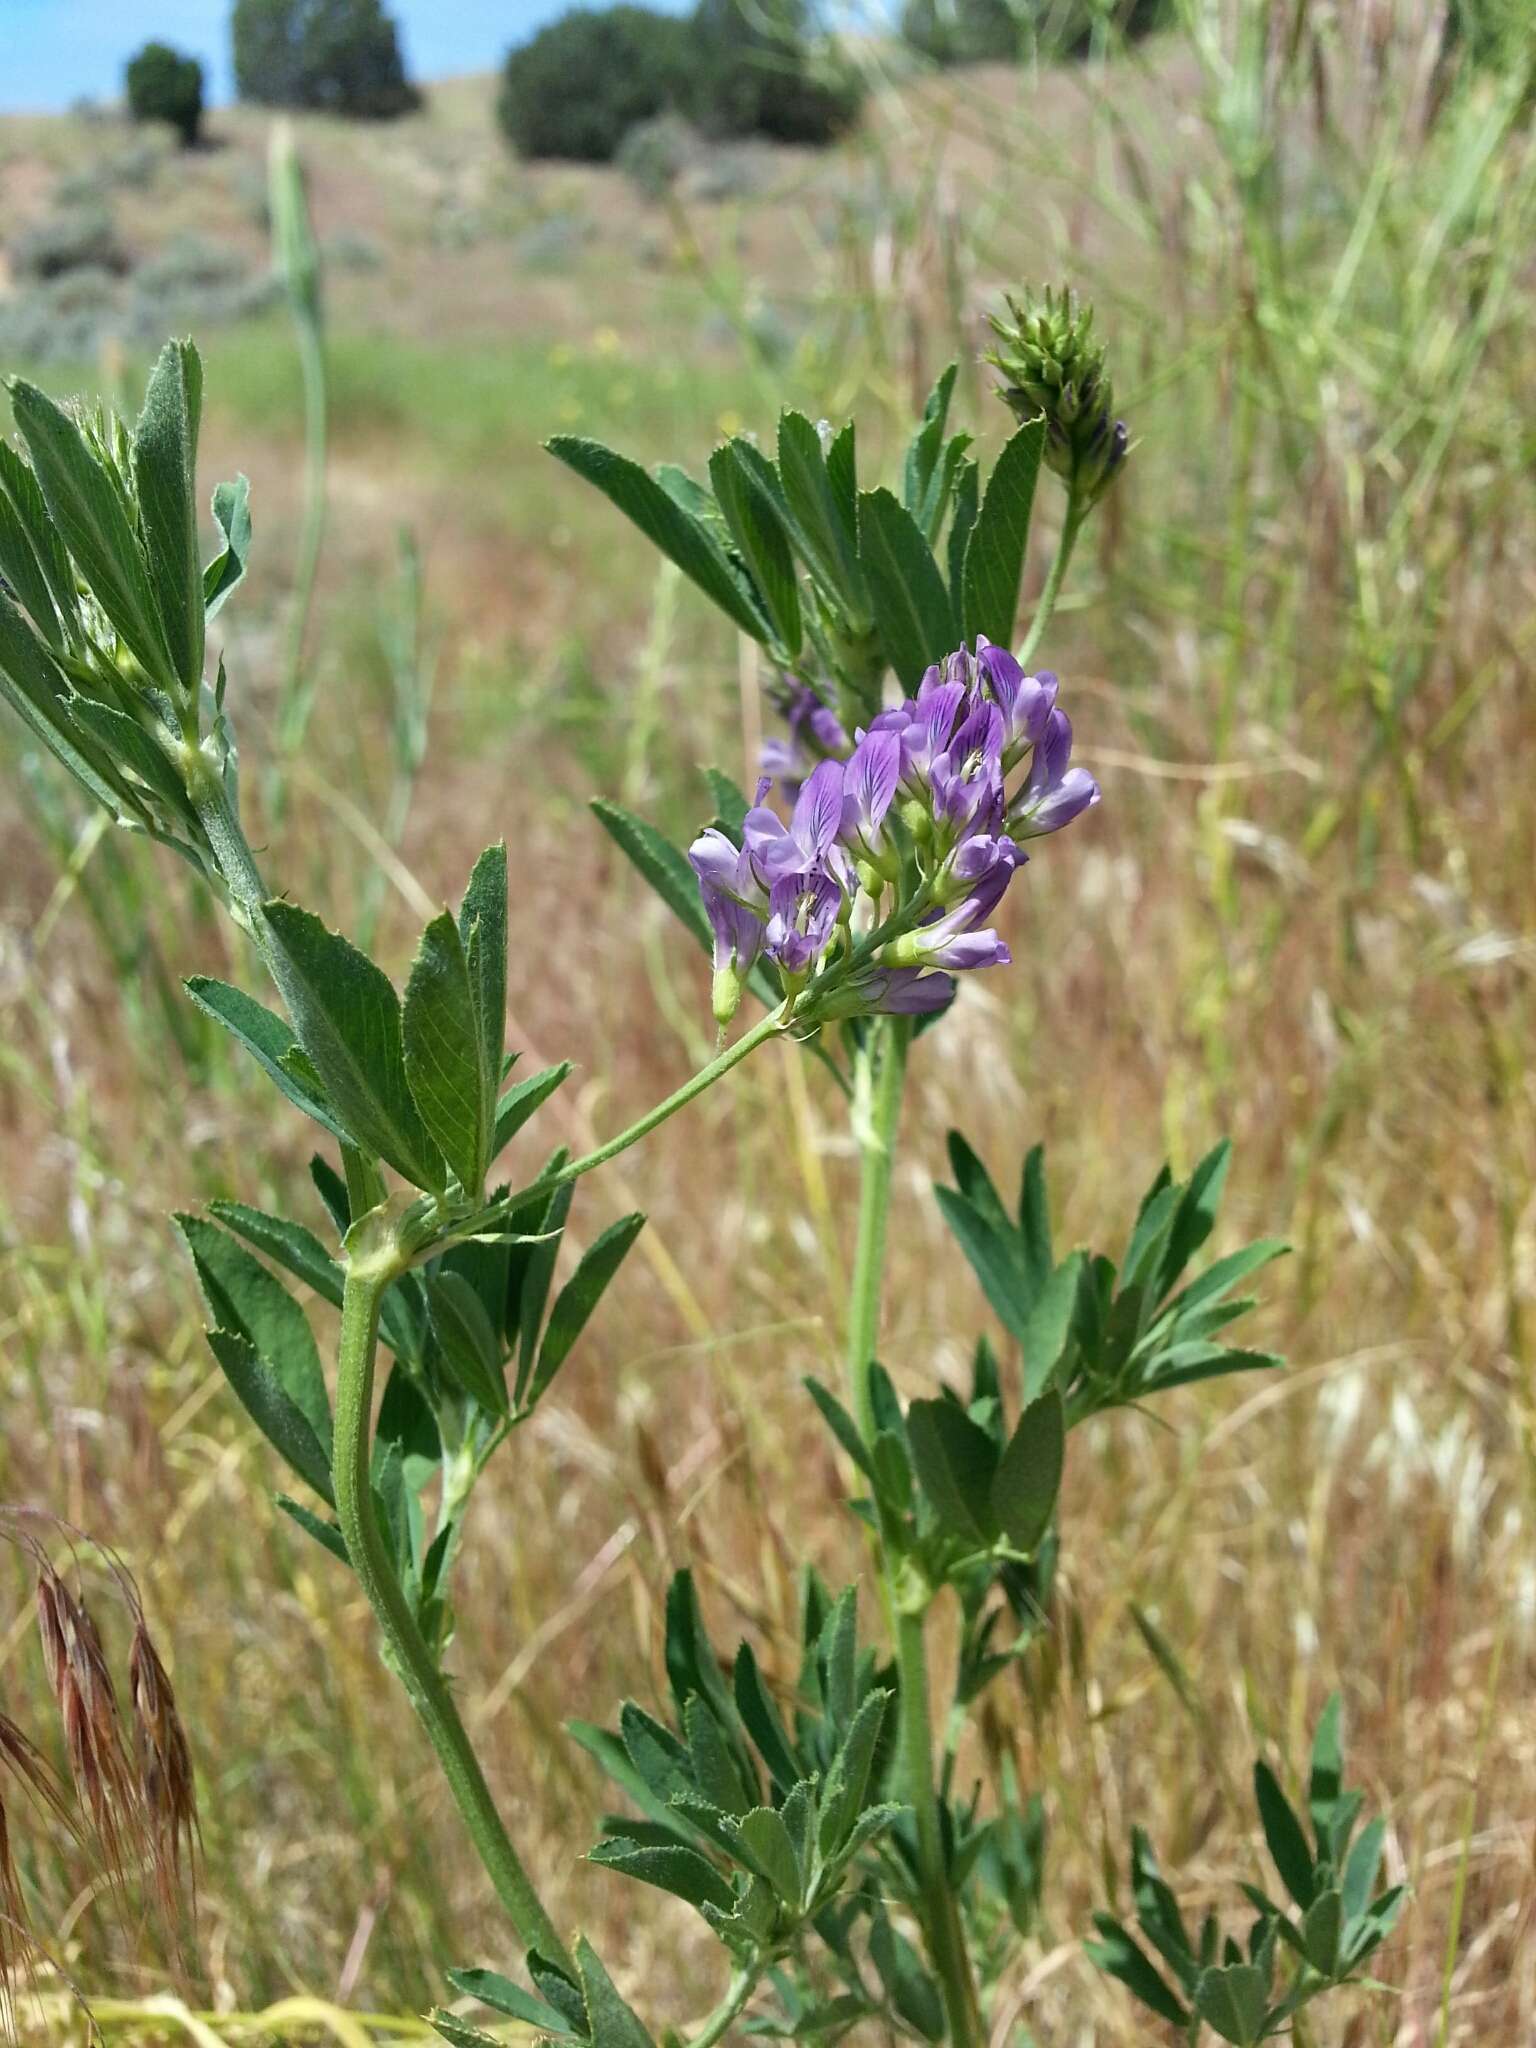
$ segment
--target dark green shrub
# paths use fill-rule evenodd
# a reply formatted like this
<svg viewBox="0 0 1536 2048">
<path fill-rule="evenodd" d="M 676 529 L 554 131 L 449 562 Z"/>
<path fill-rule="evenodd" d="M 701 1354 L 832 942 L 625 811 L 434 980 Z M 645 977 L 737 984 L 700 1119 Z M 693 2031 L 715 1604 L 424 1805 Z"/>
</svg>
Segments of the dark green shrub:
<svg viewBox="0 0 1536 2048">
<path fill-rule="evenodd" d="M 943 65 L 965 63 L 1012 61 L 1020 53 L 1021 25 L 1009 0 L 907 0 L 900 22 L 903 41 L 933 63 Z"/>
<path fill-rule="evenodd" d="M 705 133 L 730 136 L 758 135 L 785 142 L 821 145 L 831 141 L 857 117 L 863 87 L 852 68 L 814 46 L 812 22 L 804 0 L 699 0 L 689 36 L 694 61 L 692 114 Z"/>
<path fill-rule="evenodd" d="M 14 237 L 9 246 L 10 265 L 16 280 L 23 282 L 46 282 L 79 271 L 120 275 L 129 268 L 129 258 L 118 237 L 110 215 L 103 205 L 95 203 L 68 208 L 37 221 Z"/>
<path fill-rule="evenodd" d="M 522 156 L 610 162 L 628 130 L 668 111 L 686 111 L 691 98 L 690 29 L 685 21 L 633 4 L 602 10 L 575 8 L 507 56 L 498 101 L 498 119 L 506 137 Z"/>
<path fill-rule="evenodd" d="M 702 141 L 693 126 L 678 114 L 669 112 L 651 118 L 628 129 L 615 155 L 615 163 L 645 199 L 662 200 L 685 171 L 699 161 Z"/>
<path fill-rule="evenodd" d="M 129 112 L 136 121 L 160 120 L 176 129 L 185 147 L 197 142 L 203 109 L 203 69 L 197 58 L 182 54 L 163 42 L 150 41 L 129 60 L 124 77 Z"/>
<path fill-rule="evenodd" d="M 359 118 L 391 118 L 417 107 L 421 96 L 406 77 L 395 24 L 378 0 L 236 0 L 232 23 L 235 81 L 240 98 L 260 104 L 327 111 Z"/>
<path fill-rule="evenodd" d="M 1113 47 L 1117 41 L 1138 39 L 1172 22 L 1174 0 L 906 0 L 901 22 L 903 39 L 932 62 L 942 64 L 1013 61 L 1018 58 L 1048 62 L 1081 59 L 1098 47 Z"/>
</svg>

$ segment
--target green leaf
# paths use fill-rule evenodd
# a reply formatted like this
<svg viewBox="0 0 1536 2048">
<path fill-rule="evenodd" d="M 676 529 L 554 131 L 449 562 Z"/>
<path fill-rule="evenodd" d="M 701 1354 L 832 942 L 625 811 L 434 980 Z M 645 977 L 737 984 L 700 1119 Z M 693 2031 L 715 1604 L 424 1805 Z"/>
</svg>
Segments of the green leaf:
<svg viewBox="0 0 1536 2048">
<path fill-rule="evenodd" d="M 1062 1479 L 1065 1431 L 1064 1413 L 1060 1395 L 1051 1390 L 1026 1408 L 999 1463 L 990 1488 L 992 1511 L 1012 1548 L 1032 1556 L 1049 1527 Z"/>
<path fill-rule="evenodd" d="M 1316 1893 L 1314 1860 L 1299 1821 L 1269 1767 L 1260 1760 L 1254 1767 L 1254 1786 L 1257 1805 L 1270 1855 L 1278 1872 L 1295 1902 L 1304 1910 L 1310 1906 Z"/>
<path fill-rule="evenodd" d="M 1074 1252 L 1054 1271 L 1032 1303 L 1019 1336 L 1025 1365 L 1024 1388 L 1027 1400 L 1036 1398 L 1049 1384 L 1072 1339 L 1081 1284 L 1083 1261 L 1082 1252 Z"/>
<path fill-rule="evenodd" d="M 758 588 L 784 655 L 791 663 L 798 658 L 803 644 L 803 626 L 795 566 L 788 535 L 774 499 L 762 486 L 752 468 L 740 460 L 733 440 L 714 450 L 708 466 L 715 497 L 733 539 Z"/>
<path fill-rule="evenodd" d="M 1159 1294 L 1164 1293 L 1172 1286 L 1196 1250 L 1206 1241 L 1215 1224 L 1232 1152 L 1231 1140 L 1223 1140 L 1199 1162 L 1180 1192 L 1159 1271 Z"/>
<path fill-rule="evenodd" d="M 351 1568 L 351 1562 L 339 1526 L 315 1515 L 308 1507 L 279 1492 L 273 1496 L 275 1505 L 337 1560 Z"/>
<path fill-rule="evenodd" d="M 353 1139 L 421 1188 L 441 1193 L 445 1184 L 444 1164 L 410 1092 L 405 1069 L 399 1000 L 387 977 L 365 955 L 311 913 L 278 899 L 265 905 L 266 921 L 277 948 L 279 981 L 300 1042 Z"/>
<path fill-rule="evenodd" d="M 735 1902 L 729 1885 L 701 1854 L 684 1846 L 645 1846 L 621 1837 L 603 1842 L 591 1852 L 590 1861 L 667 1891 L 697 1907 L 709 1904 L 728 1914 Z"/>
<path fill-rule="evenodd" d="M 763 1679 L 750 1643 L 741 1642 L 733 1669 L 733 1692 L 735 1704 L 743 1724 L 767 1766 L 777 1790 L 784 1794 L 799 1778 L 799 1769 L 787 1731 Z"/>
<path fill-rule="evenodd" d="M 952 650 L 960 637 L 957 622 L 931 549 L 915 521 L 890 491 L 882 488 L 859 494 L 858 533 L 859 556 L 874 602 L 876 624 L 885 657 L 907 689 L 916 689 L 927 667 Z"/>
<path fill-rule="evenodd" d="M 33 469 L 52 520 L 103 612 L 144 669 L 162 685 L 174 687 L 177 677 L 158 618 L 145 561 L 136 538 L 122 486 L 93 455 L 75 422 L 38 388 L 22 380 L 14 380 L 10 388 L 14 419 L 31 455 Z"/>
<path fill-rule="evenodd" d="M 951 362 L 940 374 L 926 401 L 920 425 L 909 444 L 904 458 L 902 500 L 906 510 L 921 523 L 923 506 L 939 464 L 949 405 L 958 371 L 958 363 Z"/>
<path fill-rule="evenodd" d="M 577 2039 L 575 2028 L 559 2010 L 492 1970 L 480 1968 L 448 1969 L 446 1976 L 456 1990 L 505 2015 L 520 2020 L 542 2032 Z"/>
<path fill-rule="evenodd" d="M 1029 1286 L 1032 1293 L 1037 1293 L 1046 1285 L 1054 1269 L 1051 1222 L 1045 1171 L 1044 1146 L 1037 1143 L 1027 1153 L 1022 1171 L 1018 1217 L 1019 1237 Z"/>
<path fill-rule="evenodd" d="M 68 705 L 71 721 L 91 738 L 119 771 L 136 777 L 174 817 L 190 818 L 187 794 L 180 776 L 155 736 L 138 719 L 103 702 L 84 696 L 75 696 Z"/>
<path fill-rule="evenodd" d="M 825 449 L 825 463 L 827 478 L 844 536 L 850 545 L 856 545 L 857 505 L 857 475 L 856 424 L 850 418 L 832 437 Z"/>
<path fill-rule="evenodd" d="M 1385 1821 L 1377 1817 L 1367 1824 L 1349 1851 L 1341 1877 L 1341 1893 L 1346 1922 L 1353 1923 L 1366 1910 L 1380 1866 L 1386 1831 Z"/>
<path fill-rule="evenodd" d="M 334 1306 L 340 1307 L 346 1270 L 328 1251 L 319 1238 L 304 1225 L 228 1200 L 214 1200 L 208 1204 L 211 1215 L 314 1289 L 324 1299 Z"/>
<path fill-rule="evenodd" d="M 650 2037 L 643 2025 L 617 1991 L 585 1937 L 578 1937 L 575 1953 L 585 2004 L 591 2048 L 651 2048 Z"/>
<path fill-rule="evenodd" d="M 311 1425 L 286 1390 L 274 1368 L 260 1356 L 246 1337 L 227 1330 L 209 1331 L 208 1343 L 236 1394 L 259 1430 L 302 1479 L 334 1510 L 329 1461 Z"/>
<path fill-rule="evenodd" d="M 213 516 L 224 537 L 225 547 L 206 567 L 203 578 L 203 595 L 205 622 L 211 621 L 246 573 L 251 547 L 252 531 L 249 507 L 250 482 L 243 474 L 216 487 L 212 499 Z"/>
<path fill-rule="evenodd" d="M 699 1693 L 709 1701 L 722 1725 L 731 1724 L 731 1704 L 703 1620 L 691 1571 L 684 1569 L 674 1574 L 666 1598 L 665 1662 L 679 1717 L 685 1713 L 689 1698 Z"/>
<path fill-rule="evenodd" d="M 567 1181 L 552 1192 L 530 1218 L 541 1240 L 514 1250 L 510 1272 L 509 1309 L 515 1316 L 518 1361 L 515 1385 L 514 1406 L 522 1408 L 536 1363 L 538 1340 L 563 1231 L 574 1194 L 574 1182 Z M 564 1163 L 564 1150 L 554 1154 L 555 1163 Z"/>
<path fill-rule="evenodd" d="M 697 1694 L 688 1701 L 683 1720 L 687 1738 L 690 1771 L 703 1799 L 720 1814 L 737 1819 L 750 1810 L 760 1795 L 755 1780 L 749 1784 L 732 1752 L 708 1703 Z"/>
<path fill-rule="evenodd" d="M 408 979 L 401 1018 L 405 1078 L 423 1124 L 467 1195 L 475 1199 L 483 1187 L 494 1123 L 500 1047 L 494 1067 L 487 1067 L 464 946 L 455 920 L 446 910 L 426 926 Z"/>
<path fill-rule="evenodd" d="M 1045 423 L 1042 417 L 1019 428 L 1003 449 L 989 479 L 966 547 L 960 605 L 965 639 L 972 640 L 980 633 L 1003 647 L 1011 646 L 1028 540 L 1032 505 L 1044 445 Z"/>
<path fill-rule="evenodd" d="M 1209 1970 L 1202 1975 L 1195 1990 L 1195 2005 L 1202 2018 L 1236 2048 L 1252 2048 L 1262 2038 L 1268 2014 L 1264 1972 L 1250 1964 L 1236 1964 L 1229 1967 Z"/>
<path fill-rule="evenodd" d="M 460 2017 L 441 2008 L 432 2008 L 427 2015 L 428 2021 L 435 2032 L 453 2048 L 505 2048 L 495 2036 L 473 2025 Z"/>
<path fill-rule="evenodd" d="M 1316 1970 L 1330 1980 L 1337 1973 L 1343 1924 L 1342 1898 L 1339 1890 L 1330 1888 L 1317 1896 L 1305 1914 L 1302 1927 L 1302 1940 L 1308 1959 Z"/>
<path fill-rule="evenodd" d="M 1026 1273 L 1014 1232 L 996 1227 L 978 1207 L 956 1191 L 936 1184 L 934 1193 L 939 1209 L 981 1285 L 986 1298 L 1010 1335 L 1022 1339 L 1029 1302 Z"/>
<path fill-rule="evenodd" d="M 237 988 L 208 977 L 194 976 L 183 983 L 195 1004 L 229 1031 L 249 1052 L 287 1098 L 338 1139 L 349 1137 L 321 1090 L 314 1090 L 282 1064 L 295 1043 L 292 1029 L 286 1021 Z"/>
<path fill-rule="evenodd" d="M 53 524 L 34 473 L 18 452 L 0 437 L 0 565 L 0 573 L 13 587 L 37 630 L 56 652 L 77 632 L 80 600 L 68 555 Z"/>
<path fill-rule="evenodd" d="M 1326 1702 L 1315 1731 L 1310 1763 L 1308 1790 L 1308 1806 L 1315 1830 L 1320 1854 L 1327 1855 L 1331 1853 L 1331 1827 L 1343 1790 L 1342 1699 L 1335 1691 Z"/>
<path fill-rule="evenodd" d="M 855 1714 L 843 1742 L 829 1770 L 820 1797 L 819 1846 L 824 1857 L 832 1855 L 843 1845 L 861 1813 L 881 1729 L 892 1694 L 878 1689 L 867 1694 Z"/>
<path fill-rule="evenodd" d="M 328 1460 L 331 1436 L 330 1405 L 318 1351 L 306 1315 L 277 1278 L 225 1231 L 200 1217 L 179 1212 L 173 1220 L 190 1254 L 215 1328 L 244 1337 L 271 1369 L 316 1436 Z"/>
<path fill-rule="evenodd" d="M 907 1427 L 913 1465 L 919 1481 L 943 1528 L 974 1542 L 991 1543 L 997 1532 L 991 1501 L 991 1486 L 998 1463 L 998 1450 L 992 1439 L 953 1400 L 939 1399 L 912 1401 L 907 1412 Z"/>
<path fill-rule="evenodd" d="M 202 681 L 205 609 L 197 530 L 196 463 L 202 392 L 202 364 L 191 341 L 167 341 L 149 378 L 143 410 L 133 437 L 133 467 L 149 571 L 165 638 L 184 691 L 195 694 Z"/>
<path fill-rule="evenodd" d="M 444 1362 L 454 1380 L 484 1411 L 505 1417 L 510 1411 L 496 1335 L 477 1292 L 462 1275 L 448 1270 L 427 1277 L 426 1286 L 430 1319 Z"/>
<path fill-rule="evenodd" d="M 713 535 L 638 464 L 589 439 L 559 435 L 546 443 L 547 450 L 600 490 L 749 637 L 766 643 L 769 628 Z"/>
<path fill-rule="evenodd" d="M 780 417 L 777 448 L 780 483 L 792 517 L 794 535 L 805 562 L 828 596 L 843 608 L 853 631 L 868 625 L 869 597 L 859 564 L 856 541 L 841 483 L 834 487 L 815 426 L 801 414 L 786 410 Z"/>
<path fill-rule="evenodd" d="M 56 653 L 62 653 L 65 643 L 60 618 L 33 539 L 5 493 L 3 474 L 0 474 L 0 580 L 10 588 L 40 638 Z M 46 526 L 46 513 L 39 503 L 39 518 Z M 6 447 L 4 453 L 19 463 L 13 452 Z"/>
<path fill-rule="evenodd" d="M 1084 1942 L 1085 1951 L 1097 1968 L 1121 1982 L 1150 2010 L 1175 2025 L 1187 2025 L 1189 2016 L 1133 1937 L 1109 1914 L 1095 1913 L 1093 1917 L 1100 1940 Z"/>
<path fill-rule="evenodd" d="M 733 779 L 717 768 L 707 766 L 703 771 L 718 816 L 727 833 L 739 844 L 742 830 L 748 809 L 747 799 Z"/>
<path fill-rule="evenodd" d="M 875 1473 L 869 1452 L 851 1416 L 823 1384 L 808 1374 L 802 1382 L 839 1444 L 854 1464 L 874 1484 Z"/>
<path fill-rule="evenodd" d="M 497 1157 L 514 1136 L 571 1073 L 571 1062 L 562 1062 L 543 1070 L 509 1089 L 498 1100 L 492 1139 L 492 1158 Z"/>
<path fill-rule="evenodd" d="M 943 2003 L 938 1987 L 923 1965 L 914 1947 L 895 1929 L 882 1908 L 871 1924 L 868 1953 L 897 2013 L 925 2039 L 937 2043 L 944 2040 L 946 2031 Z"/>
<path fill-rule="evenodd" d="M 0 588 L 0 693 L 32 733 L 114 818 L 125 813 L 142 817 L 142 801 L 137 791 L 129 789 L 111 758 L 75 721 L 66 680 L 5 593 Z"/>
<path fill-rule="evenodd" d="M 606 1228 L 580 1259 L 577 1268 L 554 1302 L 539 1350 L 537 1366 L 527 1398 L 530 1405 L 538 1401 L 559 1370 L 645 1222 L 644 1215 L 636 1211 Z"/>
<path fill-rule="evenodd" d="M 482 852 L 471 874 L 460 909 L 459 926 L 467 967 L 479 1042 L 485 1105 L 484 1147 L 487 1164 L 493 1155 L 497 1093 L 502 1081 L 505 1032 L 508 935 L 507 857 L 504 841 Z"/>
<path fill-rule="evenodd" d="M 952 602 L 963 618 L 962 600 L 965 558 L 979 509 L 979 465 L 974 458 L 966 457 L 959 464 L 954 489 L 954 504 L 946 550 L 947 580 Z"/>
<path fill-rule="evenodd" d="M 799 1905 L 801 1897 L 801 1874 L 795 1850 L 780 1814 L 772 1807 L 757 1807 L 740 1819 L 737 1833 L 748 1858 L 761 1871 L 783 1903 L 791 1908 Z"/>
<path fill-rule="evenodd" d="M 606 799 L 594 799 L 590 807 L 601 824 L 639 872 L 707 952 L 712 949 L 712 938 L 697 879 L 686 855 L 647 822 Z"/>
</svg>

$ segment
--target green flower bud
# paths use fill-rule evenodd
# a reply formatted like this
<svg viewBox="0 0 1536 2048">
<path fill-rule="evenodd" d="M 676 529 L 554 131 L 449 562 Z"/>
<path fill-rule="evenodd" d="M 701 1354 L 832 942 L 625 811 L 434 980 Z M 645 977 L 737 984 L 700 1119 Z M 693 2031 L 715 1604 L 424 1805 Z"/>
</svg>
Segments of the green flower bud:
<svg viewBox="0 0 1536 2048">
<path fill-rule="evenodd" d="M 712 1012 L 717 1023 L 723 1028 L 729 1025 L 739 1008 L 742 998 L 742 981 L 733 963 L 716 969 L 712 982 Z"/>
<path fill-rule="evenodd" d="M 1075 490 L 1085 510 L 1099 499 L 1122 467 L 1130 445 L 1125 422 L 1115 419 L 1113 388 L 1105 369 L 1106 347 L 1093 336 L 1093 313 L 1066 287 L 1058 294 L 1047 288 L 1042 299 L 1008 297 L 1007 314 L 990 316 L 999 345 L 985 357 L 1006 379 L 999 393 L 1021 423 L 1043 414 L 1046 422 L 1045 462 Z"/>
</svg>

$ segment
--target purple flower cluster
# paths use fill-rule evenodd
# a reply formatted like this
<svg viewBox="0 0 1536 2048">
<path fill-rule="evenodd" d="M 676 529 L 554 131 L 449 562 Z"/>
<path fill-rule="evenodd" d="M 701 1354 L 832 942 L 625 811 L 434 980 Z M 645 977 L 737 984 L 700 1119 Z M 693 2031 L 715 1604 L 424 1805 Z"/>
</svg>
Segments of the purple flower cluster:
<svg viewBox="0 0 1536 2048">
<path fill-rule="evenodd" d="M 762 781 L 738 845 L 719 829 L 706 830 L 689 849 L 715 939 L 715 1014 L 724 1022 L 735 1012 L 744 980 L 761 956 L 776 964 L 792 996 L 813 985 L 815 1018 L 877 1013 L 918 1014 L 944 1006 L 953 994 L 953 973 L 1010 962 L 1009 950 L 989 922 L 1026 854 L 1019 842 L 1060 829 L 1100 797 L 1091 774 L 1070 765 L 1071 724 L 1057 705 L 1054 675 L 1026 675 L 1010 653 L 978 637 L 974 654 L 963 647 L 927 672 L 915 696 L 861 728 L 846 759 L 824 758 L 800 787 L 788 825 L 764 803 L 771 781 Z M 816 743 L 828 750 L 847 738 L 818 700 Z M 1011 794 L 1009 780 L 1027 762 Z"/>
</svg>

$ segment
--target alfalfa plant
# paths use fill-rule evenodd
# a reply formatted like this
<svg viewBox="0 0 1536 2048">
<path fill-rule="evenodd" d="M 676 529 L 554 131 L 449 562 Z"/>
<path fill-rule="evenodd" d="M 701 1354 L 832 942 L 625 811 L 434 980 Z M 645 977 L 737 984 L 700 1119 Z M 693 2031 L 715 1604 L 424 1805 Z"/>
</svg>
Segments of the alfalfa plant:
<svg viewBox="0 0 1536 2048">
<path fill-rule="evenodd" d="M 454 1606 L 454 1568 L 478 1478 L 545 1400 L 643 1224 L 637 1213 L 601 1232 L 556 1290 L 560 1243 L 580 1179 L 613 1160 L 771 1041 L 803 1043 L 844 1093 L 862 1168 L 842 1388 L 808 1388 L 858 1480 L 853 1509 L 872 1547 L 882 1626 L 866 1635 L 853 1596 L 806 1577 L 799 1672 L 766 1671 L 749 1643 L 722 1657 L 686 1571 L 667 1598 L 667 1715 L 626 1703 L 615 1728 L 575 1727 L 633 1809 L 608 1821 L 595 1862 L 689 1901 L 725 1947 L 727 1986 L 691 2046 L 707 2048 L 734 2027 L 819 2042 L 874 2021 L 895 2035 L 972 2048 L 986 2038 L 1042 1892 L 1046 1816 L 1013 1779 L 969 1790 L 959 1768 L 967 1720 L 1050 1628 L 1069 1436 L 1090 1416 L 1277 1359 L 1230 1343 L 1248 1279 L 1284 1248 L 1264 1240 L 1201 1266 L 1229 1161 L 1220 1144 L 1182 1181 L 1164 1169 L 1140 1203 L 1121 1259 L 1055 1248 L 1041 1151 L 1026 1155 L 1017 1204 L 1005 1199 L 959 1132 L 939 1206 L 1010 1342 L 976 1341 L 970 1385 L 903 1397 L 879 1356 L 885 1244 L 905 1077 L 919 1039 L 942 1022 L 963 976 L 1010 965 L 992 916 L 1037 842 L 1093 809 L 1100 791 L 1078 766 L 1056 679 L 1010 654 L 1041 462 L 1063 478 L 1070 514 L 1025 649 L 1041 642 L 1078 527 L 1119 474 L 1128 446 L 1086 314 L 1055 300 L 999 334 L 1007 396 L 1023 419 L 987 477 L 949 417 L 955 369 L 941 377 L 908 446 L 897 489 L 859 486 L 856 436 L 785 411 L 772 455 L 742 436 L 713 451 L 706 486 L 671 466 L 655 474 L 588 440 L 552 442 L 553 453 L 600 487 L 770 660 L 789 735 L 774 751 L 790 815 L 710 771 L 715 816 L 685 852 L 636 815 L 600 800 L 597 818 L 712 958 L 718 1055 L 615 1137 L 577 1158 L 558 1148 L 529 1183 L 498 1184 L 495 1162 L 569 1070 L 520 1076 L 504 1045 L 508 966 L 505 848 L 483 854 L 458 905 L 428 922 L 402 994 L 377 962 L 269 883 L 242 826 L 232 690 L 205 632 L 244 572 L 252 531 L 243 480 L 214 493 L 220 551 L 202 564 L 194 485 L 202 365 L 189 343 L 161 355 L 136 427 L 11 386 L 25 455 L 0 455 L 0 674 L 13 709 L 120 823 L 175 850 L 244 932 L 282 1007 L 202 975 L 187 988 L 322 1134 L 311 1172 L 334 1235 L 232 1201 L 177 1219 L 209 1307 L 211 1347 L 239 1399 L 305 1491 L 281 1505 L 360 1586 L 525 1958 L 527 1985 L 488 1969 L 455 1972 L 456 1987 L 540 2033 L 610 2048 L 646 2048 L 652 2037 L 588 1944 L 556 1929 L 508 1834 L 456 1705 L 445 1662 L 452 1635 L 475 1624 Z M 1242 1943 L 1209 1920 L 1191 1937 L 1139 1836 L 1132 1875 L 1141 1927 L 1175 1987 L 1116 1922 L 1101 1922 L 1094 1958 L 1187 2035 L 1250 2044 L 1300 2026 L 1304 2005 L 1352 1979 L 1393 1922 L 1401 1893 L 1375 1894 L 1380 1829 L 1348 1848 L 1359 1801 L 1339 1788 L 1336 1721 L 1329 1712 L 1313 1760 L 1310 1840 L 1265 1768 L 1257 1779 L 1260 1814 L 1294 1909 L 1253 1891 L 1254 1925 Z M 294 1281 L 340 1316 L 330 1375 Z M 933 1720 L 937 1644 L 951 1642 L 940 1727 Z M 476 2030 L 443 2012 L 440 2031 L 463 2044 Z"/>
</svg>

